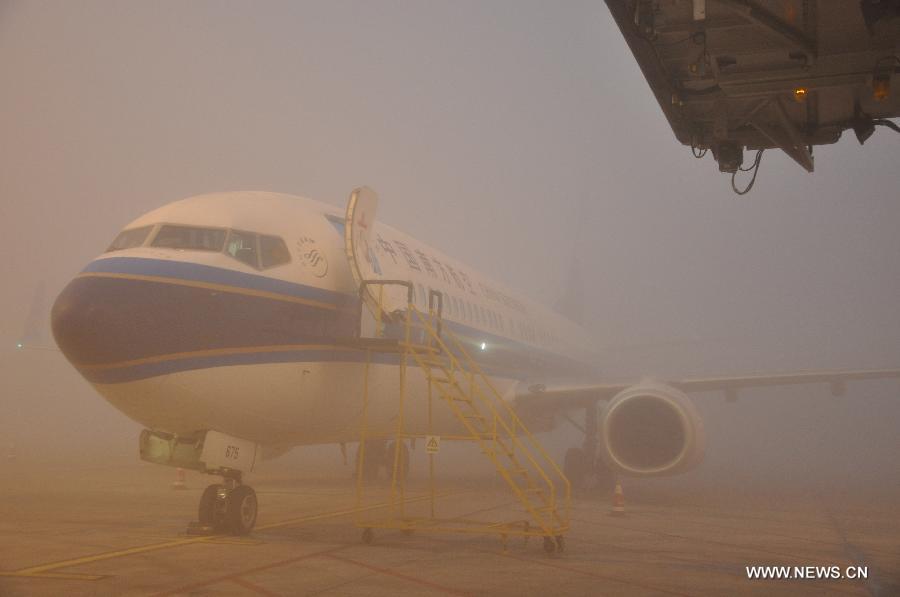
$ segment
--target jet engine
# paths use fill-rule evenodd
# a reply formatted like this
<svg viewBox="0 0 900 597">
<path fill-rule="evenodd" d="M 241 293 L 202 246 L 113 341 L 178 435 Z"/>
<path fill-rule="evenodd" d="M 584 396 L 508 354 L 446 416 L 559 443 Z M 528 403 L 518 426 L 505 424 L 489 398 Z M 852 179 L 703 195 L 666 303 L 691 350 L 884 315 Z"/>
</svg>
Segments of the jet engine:
<svg viewBox="0 0 900 597">
<path fill-rule="evenodd" d="M 693 404 L 684 393 L 668 385 L 646 382 L 624 389 L 609 402 L 602 419 L 603 440 L 601 451 L 608 464 L 620 473 L 631 476 L 657 476 L 681 473 L 698 465 L 703 457 L 705 446 L 705 436 L 702 421 Z"/>
</svg>

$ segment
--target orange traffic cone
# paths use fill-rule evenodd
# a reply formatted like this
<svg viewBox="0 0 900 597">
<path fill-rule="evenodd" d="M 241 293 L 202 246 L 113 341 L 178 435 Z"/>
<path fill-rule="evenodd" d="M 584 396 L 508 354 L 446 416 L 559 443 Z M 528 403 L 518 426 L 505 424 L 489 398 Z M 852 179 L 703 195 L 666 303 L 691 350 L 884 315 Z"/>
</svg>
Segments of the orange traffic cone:
<svg viewBox="0 0 900 597">
<path fill-rule="evenodd" d="M 610 511 L 610 515 L 617 516 L 625 516 L 625 504 L 624 495 L 621 484 L 617 479 L 612 498 L 612 507 Z"/>
<path fill-rule="evenodd" d="M 176 480 L 172 484 L 172 489 L 186 489 L 185 476 L 185 472 L 183 468 L 178 468 L 177 473 Z"/>
</svg>

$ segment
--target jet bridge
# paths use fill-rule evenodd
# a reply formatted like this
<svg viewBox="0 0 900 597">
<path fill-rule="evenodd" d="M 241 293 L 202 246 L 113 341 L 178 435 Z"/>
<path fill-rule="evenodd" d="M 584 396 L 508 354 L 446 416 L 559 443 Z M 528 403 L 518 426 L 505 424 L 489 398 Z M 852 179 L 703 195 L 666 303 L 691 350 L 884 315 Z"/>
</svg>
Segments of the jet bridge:
<svg viewBox="0 0 900 597">
<path fill-rule="evenodd" d="M 699 159 L 710 150 L 721 172 L 756 171 L 763 149 L 779 148 L 810 173 L 814 168 L 813 147 L 836 142 L 845 130 L 852 129 L 862 145 L 879 125 L 900 132 L 900 127 L 887 119 L 900 117 L 900 0 L 605 0 L 608 7 L 638 63 L 678 141 L 689 147 Z M 746 169 L 744 149 L 758 152 Z"/>
</svg>

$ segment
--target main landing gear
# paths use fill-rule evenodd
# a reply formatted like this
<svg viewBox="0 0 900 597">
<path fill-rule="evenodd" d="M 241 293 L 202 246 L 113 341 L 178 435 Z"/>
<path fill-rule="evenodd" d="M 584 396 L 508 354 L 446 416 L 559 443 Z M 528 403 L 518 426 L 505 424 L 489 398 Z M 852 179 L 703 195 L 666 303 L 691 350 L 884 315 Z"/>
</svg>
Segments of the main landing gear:
<svg viewBox="0 0 900 597">
<path fill-rule="evenodd" d="M 563 465 L 563 472 L 572 485 L 573 490 L 596 488 L 602 491 L 611 491 L 615 483 L 615 479 L 612 471 L 598 454 L 598 449 L 600 444 L 601 434 L 598 423 L 598 408 L 596 403 L 585 407 L 585 423 L 583 428 L 572 421 L 584 434 L 584 441 L 581 447 L 575 447 L 568 449 L 565 455 Z"/>
<path fill-rule="evenodd" d="M 378 478 L 380 473 L 383 469 L 387 480 L 393 477 L 397 446 L 394 441 L 388 442 L 381 440 L 367 440 L 365 444 L 365 451 L 363 457 L 363 480 L 367 483 L 374 483 Z M 405 442 L 401 442 L 399 446 L 398 475 L 404 481 L 408 478 L 410 457 L 409 449 Z M 362 451 L 360 446 L 357 450 L 357 460 L 354 469 L 354 476 L 358 475 L 359 459 Z"/>
<path fill-rule="evenodd" d="M 543 537 L 543 549 L 548 555 L 552 555 L 555 553 L 563 553 L 565 550 L 565 541 L 563 536 L 560 535 L 555 537 L 547 536 Z"/>
<path fill-rule="evenodd" d="M 240 472 L 230 471 L 224 475 L 223 483 L 209 485 L 204 491 L 201 497 L 198 510 L 198 522 L 190 525 L 188 530 L 189 534 L 203 534 L 230 533 L 236 535 L 246 535 L 252 530 L 256 522 L 258 507 L 256 493 L 250 486 L 242 484 Z"/>
</svg>

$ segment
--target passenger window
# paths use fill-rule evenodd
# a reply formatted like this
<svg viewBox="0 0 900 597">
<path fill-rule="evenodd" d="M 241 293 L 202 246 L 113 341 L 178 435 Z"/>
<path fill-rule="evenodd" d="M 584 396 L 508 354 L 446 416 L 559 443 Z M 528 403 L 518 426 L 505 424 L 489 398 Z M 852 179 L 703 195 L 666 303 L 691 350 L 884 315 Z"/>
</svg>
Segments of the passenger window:
<svg viewBox="0 0 900 597">
<path fill-rule="evenodd" d="M 226 253 L 238 260 L 254 268 L 259 269 L 256 245 L 257 239 L 257 235 L 253 233 L 231 230 L 229 233 L 226 249 Z"/>
<path fill-rule="evenodd" d="M 153 226 L 144 226 L 142 227 L 124 230 L 118 235 L 107 249 L 108 252 L 127 249 L 143 245 L 152 227 Z"/>
<path fill-rule="evenodd" d="M 204 228 L 174 225 L 162 225 L 150 245 L 156 247 L 186 250 L 221 251 L 225 240 L 225 230 L 212 228 Z"/>
<path fill-rule="evenodd" d="M 284 264 L 291 261 L 290 253 L 283 239 L 273 236 L 259 235 L 260 251 L 260 255 L 263 269 Z"/>
</svg>

